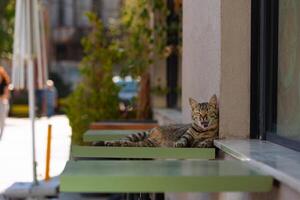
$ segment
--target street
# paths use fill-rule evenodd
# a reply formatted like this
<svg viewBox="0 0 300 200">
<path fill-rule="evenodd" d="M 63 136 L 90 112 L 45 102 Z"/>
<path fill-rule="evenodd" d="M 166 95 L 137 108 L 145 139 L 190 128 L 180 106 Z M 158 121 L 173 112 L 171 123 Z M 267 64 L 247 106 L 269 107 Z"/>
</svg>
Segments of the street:
<svg viewBox="0 0 300 200">
<path fill-rule="evenodd" d="M 30 120 L 27 118 L 7 118 L 3 135 L 0 144 L 0 193 L 1 193 L 12 184 L 16 182 L 29 182 L 33 180 L 32 153 L 32 144 L 30 124 Z M 52 177 L 59 175 L 64 168 L 66 162 L 69 158 L 69 155 L 71 131 L 67 117 L 63 115 L 60 115 L 49 118 L 43 117 L 36 120 L 36 149 L 37 171 L 37 176 L 39 180 L 44 179 L 45 175 L 47 136 L 48 124 L 52 124 L 52 139 L 51 152 L 50 175 Z"/>
</svg>

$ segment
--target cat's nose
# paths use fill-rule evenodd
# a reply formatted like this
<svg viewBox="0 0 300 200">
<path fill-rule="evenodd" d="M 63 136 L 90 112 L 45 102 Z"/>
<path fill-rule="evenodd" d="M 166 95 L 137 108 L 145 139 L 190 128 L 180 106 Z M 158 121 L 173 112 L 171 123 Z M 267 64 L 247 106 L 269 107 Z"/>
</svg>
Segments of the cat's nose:
<svg viewBox="0 0 300 200">
<path fill-rule="evenodd" d="M 205 128 L 209 127 L 208 126 L 208 122 L 201 122 L 202 126 Z"/>
</svg>

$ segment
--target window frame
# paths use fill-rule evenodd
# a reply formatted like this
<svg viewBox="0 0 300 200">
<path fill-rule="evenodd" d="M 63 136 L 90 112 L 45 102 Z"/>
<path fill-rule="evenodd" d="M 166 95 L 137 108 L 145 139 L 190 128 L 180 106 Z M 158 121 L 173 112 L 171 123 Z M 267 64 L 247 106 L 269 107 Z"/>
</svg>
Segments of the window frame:
<svg viewBox="0 0 300 200">
<path fill-rule="evenodd" d="M 177 89 L 178 89 L 179 71 L 179 57 L 178 52 L 173 52 L 167 57 L 166 62 L 166 72 L 167 88 L 170 90 L 167 92 L 166 99 L 166 107 L 169 108 L 175 109 L 179 107 L 178 102 L 178 94 L 179 96 Z M 167 45 L 170 46 L 177 46 L 179 43 L 179 37 L 178 32 L 174 32 L 171 28 L 173 22 L 177 22 L 178 23 L 180 19 L 179 18 L 175 11 L 175 1 L 173 0 L 167 0 L 168 15 L 166 21 L 167 27 L 168 25 L 167 32 Z"/>
<path fill-rule="evenodd" d="M 278 56 L 278 32 L 279 0 L 252 0 L 251 21 L 252 19 L 251 26 L 251 97 L 250 128 L 250 138 L 257 138 L 270 141 L 295 150 L 300 151 L 300 142 L 280 136 L 276 134 L 276 128 L 277 112 L 277 90 Z"/>
</svg>

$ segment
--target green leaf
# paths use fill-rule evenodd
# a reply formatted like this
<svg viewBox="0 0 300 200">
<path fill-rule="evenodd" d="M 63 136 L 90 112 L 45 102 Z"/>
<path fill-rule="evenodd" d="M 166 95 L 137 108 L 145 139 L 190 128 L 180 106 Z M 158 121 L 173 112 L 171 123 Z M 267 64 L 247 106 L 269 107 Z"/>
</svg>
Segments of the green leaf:
<svg viewBox="0 0 300 200">
<path fill-rule="evenodd" d="M 67 99 L 67 104 L 66 112 L 70 121 L 73 133 L 72 136 L 72 144 L 82 144 L 82 134 L 87 130 L 90 123 L 95 121 L 104 120 L 117 119 L 119 118 L 118 101 L 118 97 L 119 87 L 112 82 L 113 72 L 113 66 L 117 64 L 118 59 L 114 59 L 120 56 L 121 52 L 119 46 L 110 38 L 114 36 L 108 35 L 111 31 L 105 32 L 105 31 L 102 23 L 95 14 L 90 12 L 86 14 L 92 26 L 92 30 L 89 35 L 81 40 L 85 54 L 80 64 L 80 72 L 82 80 L 71 95 Z"/>
</svg>

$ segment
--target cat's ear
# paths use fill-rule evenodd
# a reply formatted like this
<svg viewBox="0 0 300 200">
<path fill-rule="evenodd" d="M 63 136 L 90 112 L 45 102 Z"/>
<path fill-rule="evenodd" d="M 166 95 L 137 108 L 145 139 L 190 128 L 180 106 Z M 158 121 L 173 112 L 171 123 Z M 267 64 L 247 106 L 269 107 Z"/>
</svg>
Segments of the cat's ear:
<svg viewBox="0 0 300 200">
<path fill-rule="evenodd" d="M 215 94 L 210 98 L 209 103 L 209 104 L 214 106 L 217 107 L 217 96 Z"/>
<path fill-rule="evenodd" d="M 189 98 L 189 103 L 192 109 L 196 108 L 198 104 L 198 102 L 192 98 Z"/>
</svg>

